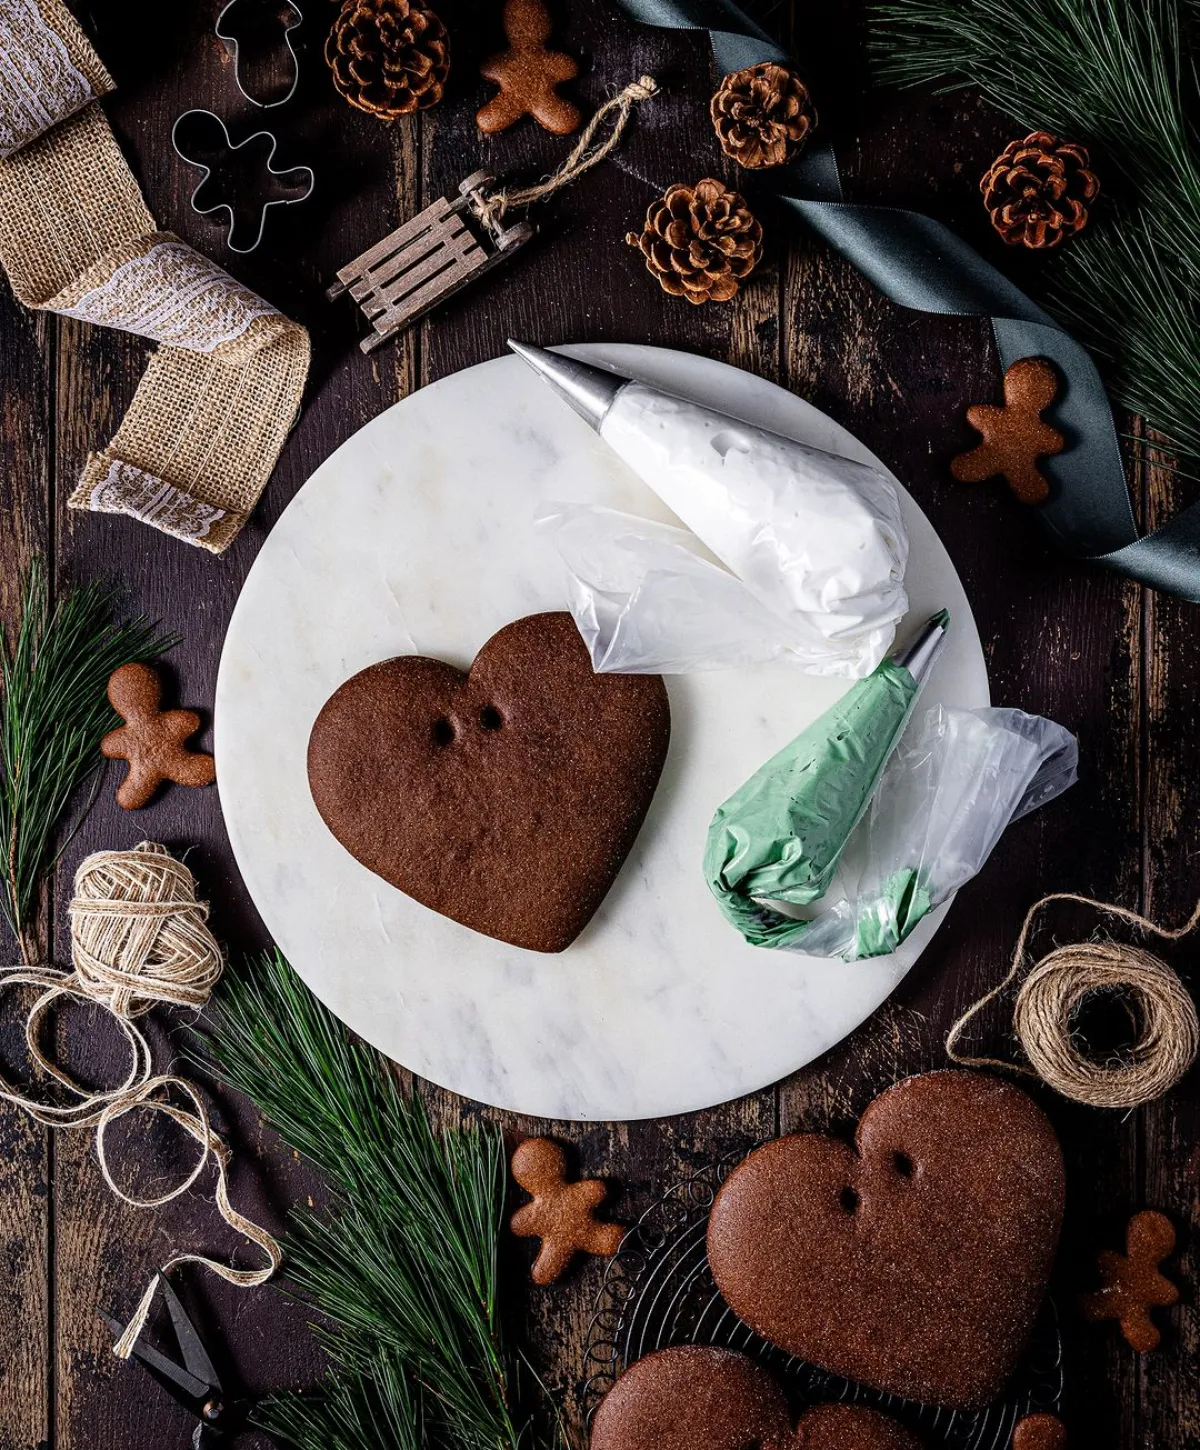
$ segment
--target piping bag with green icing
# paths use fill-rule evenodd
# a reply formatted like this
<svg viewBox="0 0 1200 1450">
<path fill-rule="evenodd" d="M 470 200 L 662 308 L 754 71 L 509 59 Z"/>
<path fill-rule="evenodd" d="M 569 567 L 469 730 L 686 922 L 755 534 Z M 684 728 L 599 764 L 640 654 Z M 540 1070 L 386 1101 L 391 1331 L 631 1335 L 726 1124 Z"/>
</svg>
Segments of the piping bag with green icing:
<svg viewBox="0 0 1200 1450">
<path fill-rule="evenodd" d="M 939 704 L 916 713 L 884 770 L 865 816 L 850 838 L 835 879 L 817 905 L 796 948 L 809 955 L 850 961 L 893 953 L 925 917 L 980 872 L 1009 824 L 1049 803 L 1076 781 L 1079 745 L 1072 733 L 1054 721 L 1015 709 L 989 707 L 966 710 Z"/>
<path fill-rule="evenodd" d="M 719 808 L 709 828 L 704 860 L 705 878 L 723 913 L 751 945 L 786 948 L 804 934 L 809 922 L 781 914 L 789 908 L 804 908 L 821 898 L 830 886 L 848 840 L 867 809 L 883 771 L 906 726 L 920 690 L 932 669 L 947 634 L 949 615 L 945 610 L 933 617 L 909 646 L 882 662 L 870 676 L 857 682 L 836 704 L 769 761 Z"/>
</svg>

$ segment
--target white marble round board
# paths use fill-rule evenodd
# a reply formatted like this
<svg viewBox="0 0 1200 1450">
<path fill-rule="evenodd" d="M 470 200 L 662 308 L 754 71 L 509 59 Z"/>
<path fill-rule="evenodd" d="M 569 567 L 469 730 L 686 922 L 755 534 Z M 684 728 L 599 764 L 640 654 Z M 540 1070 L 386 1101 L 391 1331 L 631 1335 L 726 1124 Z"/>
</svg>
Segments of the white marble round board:
<svg viewBox="0 0 1200 1450">
<path fill-rule="evenodd" d="M 413 651 L 466 667 L 492 633 L 518 616 L 567 604 L 559 557 L 532 522 L 541 501 L 589 501 L 670 522 L 662 505 L 590 429 L 514 356 L 459 372 L 414 394 L 365 426 L 311 476 L 268 537 L 234 610 L 221 663 L 214 714 L 219 788 L 233 850 L 255 904 L 278 945 L 310 988 L 351 1028 L 394 1060 L 447 1089 L 510 1110 L 551 1119 L 616 1120 L 663 1116 L 703 1108 L 764 1087 L 812 1060 L 864 1021 L 912 966 L 940 920 L 939 912 L 892 958 L 848 964 L 746 946 L 721 916 L 700 870 L 706 830 L 715 808 L 756 769 L 836 699 L 848 682 L 811 678 L 786 665 L 668 677 L 673 733 L 668 761 L 647 821 L 612 891 L 585 932 L 564 954 L 547 956 L 504 945 L 427 910 L 361 866 L 331 835 L 312 804 L 306 777 L 306 743 L 318 710 L 342 681 L 373 662 Z M 876 463 L 869 451 L 836 423 L 785 390 L 715 360 L 642 346 L 588 345 L 564 349 L 817 446 Z M 901 488 L 910 541 L 910 627 L 944 605 L 952 612 L 952 636 L 922 699 L 965 707 L 989 703 L 983 653 L 961 583 L 931 524 Z"/>
</svg>

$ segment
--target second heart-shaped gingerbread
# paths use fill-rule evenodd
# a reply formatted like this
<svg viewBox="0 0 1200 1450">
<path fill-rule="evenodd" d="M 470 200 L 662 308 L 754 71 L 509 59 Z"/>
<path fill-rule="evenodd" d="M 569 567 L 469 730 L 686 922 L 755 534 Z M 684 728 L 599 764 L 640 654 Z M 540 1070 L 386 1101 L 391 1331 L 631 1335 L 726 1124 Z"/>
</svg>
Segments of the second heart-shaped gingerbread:
<svg viewBox="0 0 1200 1450">
<path fill-rule="evenodd" d="M 728 1177 L 711 1210 L 706 1242 L 715 1282 L 734 1311 L 764 1339 L 831 1372 L 905 1398 L 960 1408 L 982 1408 L 1000 1393 L 1024 1351 L 1040 1308 L 1055 1253 L 1063 1211 L 1064 1177 L 1061 1149 L 1049 1121 L 1027 1095 L 1006 1083 L 978 1073 L 942 1071 L 906 1079 L 872 1101 L 860 1120 L 854 1145 L 818 1133 L 787 1136 L 756 1150 Z"/>
</svg>

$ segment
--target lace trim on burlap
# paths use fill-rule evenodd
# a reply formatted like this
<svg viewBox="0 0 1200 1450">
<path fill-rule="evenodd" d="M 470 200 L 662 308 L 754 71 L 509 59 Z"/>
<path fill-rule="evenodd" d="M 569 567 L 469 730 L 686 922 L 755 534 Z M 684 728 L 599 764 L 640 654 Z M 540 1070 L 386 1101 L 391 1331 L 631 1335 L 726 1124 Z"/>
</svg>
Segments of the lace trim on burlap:
<svg viewBox="0 0 1200 1450">
<path fill-rule="evenodd" d="M 146 253 L 134 256 L 116 268 L 107 280 L 93 287 L 70 306 L 53 305 L 56 312 L 94 324 L 124 330 L 159 343 L 202 353 L 211 353 L 242 336 L 258 318 L 278 316 L 278 310 L 240 284 L 216 264 L 176 239 L 159 239 L 149 243 Z"/>
<path fill-rule="evenodd" d="M 0 71 L 0 159 L 9 156 L 97 98 L 90 82 L 75 66 L 62 39 L 46 21 L 34 0 L 5 0 L 0 7 L 0 55 L 5 63 Z"/>
<path fill-rule="evenodd" d="M 133 517 L 179 539 L 219 552 L 242 525 L 242 517 L 208 503 L 127 462 L 113 459 L 107 472 L 90 492 L 89 507 L 92 511 L 122 514 Z"/>
<path fill-rule="evenodd" d="M 106 449 L 90 456 L 68 507 L 129 515 L 191 544 L 219 554 L 235 538 L 266 484 L 302 398 L 310 355 L 308 333 L 170 233 L 159 233 L 100 107 L 93 99 L 111 90 L 112 81 L 81 28 L 60 0 L 0 0 L 0 125 L 9 144 L 26 143 L 0 161 L 0 260 L 17 297 L 32 307 L 135 333 L 158 343 L 116 435 Z"/>
</svg>

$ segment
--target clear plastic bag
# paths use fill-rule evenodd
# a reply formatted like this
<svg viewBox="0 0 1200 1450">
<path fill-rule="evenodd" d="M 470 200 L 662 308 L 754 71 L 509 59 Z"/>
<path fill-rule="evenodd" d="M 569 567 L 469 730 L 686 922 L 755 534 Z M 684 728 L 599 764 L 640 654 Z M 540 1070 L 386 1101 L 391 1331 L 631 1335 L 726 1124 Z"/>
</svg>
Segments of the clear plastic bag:
<svg viewBox="0 0 1200 1450">
<path fill-rule="evenodd" d="M 695 536 L 686 530 L 596 506 L 561 504 L 544 506 L 537 523 L 550 531 L 567 571 L 570 607 L 597 671 L 677 674 L 712 668 L 737 668 L 778 660 L 788 652 L 789 643 L 782 625 L 733 574 L 711 559 Z M 835 663 L 845 652 L 813 631 L 807 646 L 815 659 L 823 654 Z"/>
<path fill-rule="evenodd" d="M 1061 795 L 1077 778 L 1078 746 L 1075 737 L 1055 722 L 1011 709 L 956 710 L 938 706 L 915 716 L 883 772 L 869 810 L 850 837 L 836 875 L 822 899 L 804 912 L 807 924 L 785 944 L 810 955 L 852 960 L 888 954 L 907 938 L 920 921 L 980 871 L 1009 824 Z"/>
</svg>

